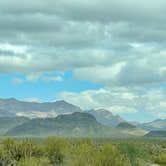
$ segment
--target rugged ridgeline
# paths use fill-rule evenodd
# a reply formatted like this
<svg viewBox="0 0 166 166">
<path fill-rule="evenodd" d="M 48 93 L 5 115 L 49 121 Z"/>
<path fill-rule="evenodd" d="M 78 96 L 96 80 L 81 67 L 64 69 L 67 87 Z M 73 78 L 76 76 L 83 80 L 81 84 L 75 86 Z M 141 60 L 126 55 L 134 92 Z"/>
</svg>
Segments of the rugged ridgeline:
<svg viewBox="0 0 166 166">
<path fill-rule="evenodd" d="M 122 122 L 126 122 L 125 120 L 118 115 L 113 115 L 110 111 L 103 109 L 99 109 L 97 110 L 91 110 L 87 112 L 91 114 L 98 120 L 96 121 L 98 121 L 103 124 L 105 125 L 112 126 L 116 126 L 120 123 Z"/>
<path fill-rule="evenodd" d="M 84 137 L 88 136 L 101 137 L 109 137 L 142 136 L 146 135 L 149 131 L 161 131 L 166 130 L 166 120 L 159 119 L 152 122 L 140 124 L 138 123 L 133 124 L 128 122 L 119 116 L 117 115 L 113 115 L 110 111 L 102 109 L 86 111 L 81 110 L 78 106 L 73 105 L 64 101 L 48 102 L 42 103 L 32 102 L 28 102 L 20 101 L 12 98 L 10 99 L 0 99 L 0 136 L 4 135 L 21 136 L 45 136 L 52 135 L 67 136 Z M 155 133 L 156 135 L 161 133 Z"/>
<path fill-rule="evenodd" d="M 159 130 L 165 130 L 166 132 L 166 119 L 159 119 L 152 121 L 152 122 L 140 124 L 138 126 L 146 130 L 154 130 L 152 131 Z"/>
<path fill-rule="evenodd" d="M 121 131 L 111 127 L 105 126 L 101 124 L 91 115 L 87 113 L 83 113 L 77 112 L 69 115 L 59 115 L 59 116 L 55 118 L 35 119 L 30 120 L 27 122 L 17 126 L 10 130 L 6 133 L 6 136 L 47 136 L 54 135 L 58 136 L 77 137 L 128 137 L 131 135 L 123 133 Z"/>
<path fill-rule="evenodd" d="M 8 116 L 8 117 L 15 116 L 25 116 L 30 118 L 41 117 L 55 117 L 60 114 L 69 114 L 75 112 L 81 112 L 82 110 L 78 107 L 74 105 L 68 103 L 62 100 L 63 101 L 49 102 L 40 103 L 34 102 L 26 102 L 17 100 L 13 98 L 9 99 L 0 99 L 0 115 L 1 117 Z"/>
<path fill-rule="evenodd" d="M 0 117 L 5 117 L 22 116 L 30 118 L 39 118 L 52 117 L 56 117 L 57 115 L 66 114 L 70 114 L 76 112 L 82 112 L 82 111 L 79 107 L 62 100 L 63 101 L 49 102 L 40 103 L 34 102 L 30 102 L 20 101 L 13 98 L 9 98 L 11 99 L 0 99 Z M 125 122 L 125 120 L 121 118 L 121 117 L 117 115 L 113 115 L 110 111 L 102 109 L 97 109 L 99 110 L 92 110 L 87 112 L 91 114 L 99 121 L 99 122 L 105 125 L 115 126 L 122 122 Z"/>
</svg>

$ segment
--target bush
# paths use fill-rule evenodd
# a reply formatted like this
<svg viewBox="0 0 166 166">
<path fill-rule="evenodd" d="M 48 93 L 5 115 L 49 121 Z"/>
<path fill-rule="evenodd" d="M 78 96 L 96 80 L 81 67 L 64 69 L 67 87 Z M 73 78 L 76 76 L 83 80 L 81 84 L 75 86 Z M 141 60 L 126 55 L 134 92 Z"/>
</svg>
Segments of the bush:
<svg viewBox="0 0 166 166">
<path fill-rule="evenodd" d="M 60 165 L 64 163 L 64 160 L 67 147 L 68 149 L 69 144 L 67 140 L 65 139 L 64 139 L 60 138 L 62 139 L 51 137 L 45 140 L 47 141 L 44 142 L 45 152 L 45 156 L 48 157 L 48 158 L 50 162 L 50 164 L 54 165 L 58 164 Z"/>
<path fill-rule="evenodd" d="M 97 150 L 94 143 L 91 139 L 84 139 L 82 140 L 77 142 L 72 146 L 70 156 L 69 155 L 67 165 L 70 166 L 95 166 L 94 163 L 96 150 Z"/>
<path fill-rule="evenodd" d="M 13 139 L 9 138 L 7 138 L 2 141 L 1 153 L 0 154 L 1 163 L 16 163 L 21 160 L 27 158 L 36 157 L 40 155 L 38 154 L 41 154 L 39 147 L 33 141 L 29 139 L 17 141 Z"/>
<path fill-rule="evenodd" d="M 6 151 L 3 151 L 5 150 L 1 148 L 0 151 L 0 166 L 9 166 L 14 165 L 12 166 L 16 165 L 16 160 L 11 157 Z"/>
<path fill-rule="evenodd" d="M 165 166 L 166 164 L 166 153 L 161 153 L 161 154 L 154 158 L 154 162 L 157 164 L 159 164 Z"/>
<path fill-rule="evenodd" d="M 57 138 L 51 137 L 43 141 L 39 142 L 29 139 L 16 139 L 6 138 L 0 141 L 0 166 L 146 166 L 151 163 L 155 163 L 164 166 L 166 165 L 165 141 L 157 140 L 148 140 L 148 141 L 140 139 L 141 140 L 112 140 L 110 143 L 110 140 L 102 140 L 82 139 L 72 139 L 72 140 L 61 138 Z"/>
<path fill-rule="evenodd" d="M 96 159 L 96 164 L 94 165 L 99 166 L 130 166 L 129 162 L 118 150 L 115 146 L 109 143 L 110 144 L 106 144 L 102 147 L 101 148 L 96 157 L 97 161 Z"/>
<path fill-rule="evenodd" d="M 49 163 L 48 159 L 46 158 L 36 158 L 32 157 L 34 158 L 25 158 L 25 159 L 20 161 L 18 164 L 18 166 L 50 166 Z"/>
<path fill-rule="evenodd" d="M 119 146 L 120 151 L 127 157 L 130 162 L 131 166 L 142 166 L 141 162 L 142 164 L 141 160 L 146 160 L 148 157 L 147 158 L 148 154 L 147 155 L 146 151 L 142 145 L 140 144 L 129 142 L 131 143 L 121 143 Z"/>
</svg>

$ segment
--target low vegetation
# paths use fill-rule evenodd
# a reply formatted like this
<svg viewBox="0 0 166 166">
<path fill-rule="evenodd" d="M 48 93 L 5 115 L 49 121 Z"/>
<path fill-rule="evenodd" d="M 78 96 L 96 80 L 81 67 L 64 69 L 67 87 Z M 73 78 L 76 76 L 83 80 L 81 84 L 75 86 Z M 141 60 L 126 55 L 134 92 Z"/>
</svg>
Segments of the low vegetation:
<svg viewBox="0 0 166 166">
<path fill-rule="evenodd" d="M 0 141 L 0 166 L 149 166 L 155 163 L 164 166 L 166 165 L 166 140 L 134 139 L 113 140 L 105 139 L 100 139 L 94 140 L 86 138 L 82 139 L 72 139 L 62 138 L 50 137 L 44 140 L 34 139 L 21 139 L 5 138 Z"/>
</svg>

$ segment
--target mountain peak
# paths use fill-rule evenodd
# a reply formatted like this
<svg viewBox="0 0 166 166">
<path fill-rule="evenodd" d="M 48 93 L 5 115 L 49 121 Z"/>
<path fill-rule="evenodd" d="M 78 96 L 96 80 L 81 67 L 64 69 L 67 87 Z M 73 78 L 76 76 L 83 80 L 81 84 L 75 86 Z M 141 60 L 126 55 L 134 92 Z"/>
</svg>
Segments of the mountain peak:
<svg viewBox="0 0 166 166">
<path fill-rule="evenodd" d="M 62 100 L 58 100 L 56 101 L 55 102 L 55 103 L 62 104 L 71 104 L 67 102 L 68 101 Z"/>
<path fill-rule="evenodd" d="M 19 101 L 15 98 L 9 98 L 6 100 L 13 101 Z"/>
<path fill-rule="evenodd" d="M 136 128 L 136 126 L 127 122 L 122 122 L 118 124 L 117 127 L 117 128 L 121 128 L 128 129 Z"/>
<path fill-rule="evenodd" d="M 7 101 L 19 101 L 15 98 L 7 98 L 5 99 L 1 98 L 0 100 Z"/>
<path fill-rule="evenodd" d="M 102 109 L 97 109 L 94 111 L 106 114 L 113 115 L 112 112 L 111 112 L 108 110 L 104 109 L 100 108 Z"/>
<path fill-rule="evenodd" d="M 124 122 L 126 121 L 119 116 L 115 115 L 113 115 L 109 110 L 103 109 L 98 109 L 96 110 L 90 110 L 89 113 L 93 115 L 99 122 L 105 125 L 111 126 L 115 126 L 119 124 L 120 122 Z"/>
</svg>

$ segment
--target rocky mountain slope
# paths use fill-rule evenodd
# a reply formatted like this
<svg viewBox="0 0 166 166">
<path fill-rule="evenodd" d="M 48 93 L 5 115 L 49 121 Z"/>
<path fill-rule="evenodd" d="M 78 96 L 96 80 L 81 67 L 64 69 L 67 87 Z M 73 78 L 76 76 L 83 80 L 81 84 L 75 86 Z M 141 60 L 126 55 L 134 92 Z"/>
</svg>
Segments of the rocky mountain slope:
<svg viewBox="0 0 166 166">
<path fill-rule="evenodd" d="M 115 128 L 105 126 L 101 124 L 91 115 L 87 113 L 83 113 L 77 112 L 69 115 L 59 115 L 58 117 L 54 118 L 37 119 L 33 119 L 23 124 L 17 126 L 10 130 L 5 134 L 8 136 L 43 136 L 41 137 L 46 136 L 54 135 L 58 136 L 79 137 L 126 137 L 130 135 L 123 133 Z"/>
<path fill-rule="evenodd" d="M 88 111 L 88 113 L 92 114 L 97 120 L 98 121 L 103 124 L 106 125 L 111 126 L 115 126 L 122 122 L 125 122 L 125 120 L 118 115 L 113 115 L 110 111 L 103 109 L 100 109 L 96 110 L 92 110 Z"/>
<path fill-rule="evenodd" d="M 25 116 L 30 118 L 41 117 L 55 117 L 60 114 L 69 114 L 75 112 L 81 112 L 82 110 L 78 107 L 67 102 L 62 100 L 63 101 L 49 102 L 40 103 L 34 102 L 30 102 L 20 101 L 13 98 L 9 98 L 11 99 L 0 99 L 0 115 L 1 117 L 6 116 Z"/>
</svg>

